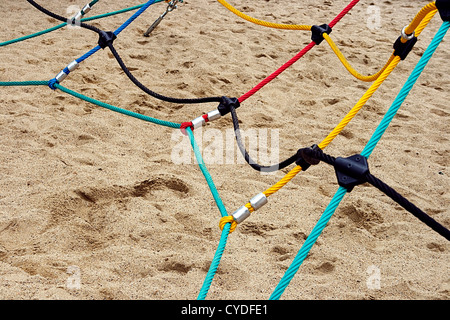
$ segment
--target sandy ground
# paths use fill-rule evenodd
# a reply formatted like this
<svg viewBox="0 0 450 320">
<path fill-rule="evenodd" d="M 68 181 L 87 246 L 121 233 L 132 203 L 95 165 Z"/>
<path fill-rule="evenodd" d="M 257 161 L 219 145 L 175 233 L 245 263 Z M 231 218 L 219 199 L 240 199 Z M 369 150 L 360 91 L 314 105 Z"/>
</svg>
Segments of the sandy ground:
<svg viewBox="0 0 450 320">
<path fill-rule="evenodd" d="M 192 157 L 189 163 L 178 164 L 173 154 L 182 136 L 173 130 L 121 115 L 45 87 L 1 87 L 0 96 L 0 299 L 196 299 L 220 239 L 219 213 L 204 178 Z M 346 196 L 281 299 L 450 299 L 449 257 L 450 247 L 447 241 L 371 186 L 362 185 Z M 186 0 L 160 24 L 148 39 L 142 34 L 165 9 L 166 4 L 154 4 L 114 42 L 120 55 L 138 79 L 156 92 L 175 97 L 241 96 L 310 43 L 310 32 L 269 29 L 244 21 L 213 0 Z M 301 173 L 231 235 L 207 299 L 268 299 L 338 187 L 333 168 L 323 164 Z M 369 160 L 371 171 L 441 223 L 449 228 L 449 146 L 450 132 L 448 124 L 449 40 L 445 38 Z M 352 78 L 324 42 L 238 108 L 242 128 L 279 135 L 279 159 L 287 158 L 298 149 L 322 141 L 371 85 Z M 334 29 L 331 36 L 356 69 L 370 75 L 384 65 L 400 32 L 428 1 L 361 1 Z M 93 98 L 146 115 L 179 123 L 189 121 L 218 107 L 214 104 L 184 105 L 164 103 L 143 93 L 129 81 L 107 49 L 87 59 L 62 85 Z M 1 48 L 0 81 L 47 80 L 96 45 L 97 35 L 87 30 L 65 28 L 40 37 Z M 396 69 L 339 137 L 326 150 L 335 157 L 360 153 L 443 21 L 438 14 L 425 29 L 412 53 Z M 234 160 L 206 162 L 225 205 L 230 213 L 283 177 L 287 170 L 264 176 L 243 163 L 229 132 L 233 126 L 229 114 L 195 134 L 200 142 L 209 130 L 234 147 Z M 259 1 L 255 7 L 248 2 L 234 0 L 229 3 L 252 16 L 273 22 L 315 24 L 328 23 L 348 4 L 348 0 L 286 2 L 281 0 Z M 59 24 L 24 1 L 1 1 L 2 23 L 0 41 L 13 39 Z M 89 16 L 133 6 L 140 2 L 125 0 L 99 1 Z M 104 30 L 114 30 L 132 14 L 128 13 L 91 22 Z M 81 0 L 39 2 L 63 16 L 71 5 L 85 5 Z M 367 26 L 369 4 L 380 8 L 380 28 L 374 31 Z M 378 275 L 380 287 L 370 286 Z"/>
</svg>

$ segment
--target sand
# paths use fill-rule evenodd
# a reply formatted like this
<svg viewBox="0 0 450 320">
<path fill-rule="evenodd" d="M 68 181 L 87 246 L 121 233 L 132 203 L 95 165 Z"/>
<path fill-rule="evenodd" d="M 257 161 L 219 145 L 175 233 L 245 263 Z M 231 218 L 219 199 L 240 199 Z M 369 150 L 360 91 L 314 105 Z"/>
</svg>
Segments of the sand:
<svg viewBox="0 0 450 320">
<path fill-rule="evenodd" d="M 178 163 L 174 153 L 183 136 L 176 131 L 115 113 L 47 87 L 2 87 L 0 97 L 0 299 L 196 299 L 222 234 L 218 226 L 221 217 L 202 174 L 191 153 L 189 163 Z M 450 299 L 449 257 L 450 247 L 448 242 L 375 188 L 364 184 L 346 196 L 283 295 L 284 300 L 337 299 L 352 300 L 375 299 Z M 142 35 L 167 5 L 154 4 L 115 40 L 116 49 L 137 78 L 154 91 L 173 97 L 241 96 L 300 51 L 310 40 L 310 32 L 270 29 L 244 21 L 213 0 L 187 0 L 169 14 L 148 39 Z M 248 299 L 267 300 L 338 188 L 333 168 L 323 163 L 301 173 L 231 234 L 207 298 L 211 300 Z M 369 160 L 371 171 L 446 227 L 450 226 L 449 204 L 449 131 L 448 120 L 449 60 L 448 39 L 443 41 Z M 354 78 L 345 70 L 325 41 L 243 104 L 238 110 L 241 128 L 279 136 L 279 159 L 283 160 L 299 149 L 322 141 L 371 86 Z M 372 74 L 384 65 L 400 32 L 428 1 L 361 1 L 334 29 L 331 36 L 359 73 Z M 179 123 L 189 121 L 218 107 L 215 103 L 188 105 L 173 104 L 153 99 L 130 82 L 106 48 L 88 59 L 62 83 L 65 87 L 110 104 L 153 117 Z M 97 35 L 87 30 L 65 28 L 36 38 L 1 48 L 0 81 L 50 80 L 70 62 L 96 46 Z M 325 150 L 333 156 L 348 156 L 361 152 L 441 24 L 438 14 L 424 31 L 411 54 L 396 69 L 339 137 Z M 194 134 L 199 142 L 212 132 L 233 148 L 235 154 L 224 154 L 206 163 L 229 214 L 283 177 L 287 170 L 263 175 L 244 164 L 229 133 L 233 126 L 229 114 Z M 287 2 L 280 0 L 249 2 L 233 0 L 229 3 L 252 16 L 273 22 L 315 24 L 328 23 L 348 4 L 348 0 Z M 58 23 L 23 1 L 1 1 L 2 21 L 1 42 L 52 27 Z M 137 1 L 99 1 L 89 16 L 133 6 Z M 104 30 L 114 30 L 133 14 L 126 13 L 90 23 Z M 44 5 L 64 16 L 68 7 L 85 3 L 67 0 Z M 380 29 L 369 29 L 370 4 L 380 9 Z"/>
</svg>

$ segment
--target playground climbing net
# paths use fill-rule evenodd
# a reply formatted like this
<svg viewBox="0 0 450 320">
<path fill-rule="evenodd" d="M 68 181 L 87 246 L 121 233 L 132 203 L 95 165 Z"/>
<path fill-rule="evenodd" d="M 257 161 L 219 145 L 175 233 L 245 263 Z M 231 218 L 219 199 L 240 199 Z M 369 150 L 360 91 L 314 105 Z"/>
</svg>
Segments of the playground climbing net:
<svg viewBox="0 0 450 320">
<path fill-rule="evenodd" d="M 144 85 L 134 76 L 121 58 L 114 46 L 114 42 L 122 31 L 127 27 L 152 5 L 163 0 L 152 0 L 140 5 L 117 11 L 92 17 L 85 17 L 99 0 L 94 0 L 87 4 L 72 18 L 61 17 L 32 0 L 26 1 L 45 14 L 62 22 L 61 24 L 31 35 L 0 43 L 1 47 L 42 35 L 59 29 L 67 25 L 75 25 L 98 34 L 99 38 L 98 44 L 84 55 L 71 62 L 51 80 L 41 81 L 0 82 L 0 86 L 47 86 L 53 90 L 58 90 L 101 107 L 132 117 L 166 127 L 178 129 L 188 136 L 200 169 L 204 176 L 222 217 L 219 222 L 219 226 L 222 231 L 219 244 L 198 296 L 199 300 L 205 299 L 217 270 L 230 234 L 255 211 L 260 209 L 268 202 L 268 198 L 281 189 L 298 174 L 312 166 L 323 162 L 334 167 L 338 181 L 339 188 L 270 297 L 274 300 L 279 299 L 289 284 L 345 195 L 361 184 L 368 183 L 374 186 L 443 237 L 450 241 L 450 231 L 436 221 L 370 172 L 368 159 L 444 37 L 450 27 L 450 0 L 438 0 L 423 7 L 409 24 L 403 28 L 400 35 L 394 42 L 394 51 L 382 69 L 373 75 L 365 76 L 357 72 L 346 59 L 330 36 L 333 29 L 360 0 L 353 0 L 328 24 L 315 25 L 279 24 L 256 19 L 241 12 L 224 0 L 217 0 L 220 4 L 233 13 L 249 22 L 265 27 L 289 30 L 311 31 L 311 42 L 291 59 L 245 94 L 238 98 L 223 96 L 193 98 L 189 99 L 169 97 L 155 92 Z M 313 146 L 301 148 L 289 158 L 277 164 L 267 166 L 261 165 L 252 160 L 243 143 L 239 128 L 239 122 L 236 109 L 244 102 L 282 73 L 324 40 L 325 40 L 350 74 L 359 80 L 372 83 L 367 91 L 328 136 L 319 143 Z M 217 109 L 211 111 L 190 121 L 179 123 L 170 122 L 126 110 L 94 99 L 73 91 L 60 84 L 87 59 L 101 49 L 109 49 L 125 74 L 137 87 L 150 96 L 166 102 L 182 104 L 219 103 Z M 292 165 L 296 164 L 280 181 L 252 198 L 244 205 L 231 214 L 227 212 L 205 164 L 194 136 L 194 130 L 210 122 L 227 115 L 231 114 L 238 147 L 247 163 L 255 170 L 269 172 L 280 170 Z M 323 151 L 342 131 L 356 115 L 401 61 L 405 60 L 417 41 L 423 30 L 438 12 L 443 21 L 441 26 L 396 98 L 361 153 L 346 158 L 330 156 Z M 89 21 L 127 12 L 138 10 L 115 31 L 105 31 L 88 24 Z M 167 14 L 176 8 L 176 4 L 184 1 L 165 1 L 168 5 L 167 9 L 147 31 L 146 36 L 159 24 Z"/>
</svg>

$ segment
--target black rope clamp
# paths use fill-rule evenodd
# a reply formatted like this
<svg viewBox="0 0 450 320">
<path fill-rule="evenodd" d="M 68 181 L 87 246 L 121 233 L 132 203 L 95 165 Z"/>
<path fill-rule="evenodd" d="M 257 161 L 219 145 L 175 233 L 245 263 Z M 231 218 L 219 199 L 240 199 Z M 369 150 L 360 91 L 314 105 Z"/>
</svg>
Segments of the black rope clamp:
<svg viewBox="0 0 450 320">
<path fill-rule="evenodd" d="M 339 185 L 345 188 L 350 192 L 352 191 L 355 186 L 362 184 L 366 182 L 366 175 L 370 173 L 367 160 L 363 155 L 357 154 L 347 158 L 338 157 L 335 161 L 334 166 Z"/>
<path fill-rule="evenodd" d="M 306 148 L 298 149 L 297 154 L 298 159 L 296 160 L 296 164 L 302 167 L 302 170 L 305 171 L 312 165 L 316 165 L 320 163 L 320 160 L 316 158 L 313 156 L 314 152 L 321 151 L 321 149 L 317 146 L 319 145 L 314 144 L 313 146 Z"/>
<path fill-rule="evenodd" d="M 436 2 L 435 3 L 438 10 L 443 21 L 450 21 L 450 0 L 436 0 Z"/>
<path fill-rule="evenodd" d="M 417 41 L 417 37 L 413 36 L 408 40 L 404 43 L 401 41 L 403 37 L 404 36 L 399 36 L 399 37 L 394 44 L 394 56 L 398 56 L 402 59 L 400 60 L 405 60 L 405 59 L 411 51 L 415 45 Z"/>
<path fill-rule="evenodd" d="M 332 32 L 332 28 L 327 24 L 323 24 L 319 26 L 315 25 L 314 24 L 311 28 L 312 35 L 311 38 L 316 44 L 316 45 L 320 45 L 320 44 L 324 39 L 323 34 L 325 33 L 329 34 Z"/>
<path fill-rule="evenodd" d="M 221 115 L 222 116 L 223 116 L 227 114 L 231 111 L 230 106 L 232 106 L 236 109 L 239 108 L 240 104 L 239 100 L 236 98 L 231 98 L 224 96 L 223 96 L 221 101 L 217 109 L 218 109 Z"/>
<path fill-rule="evenodd" d="M 113 33 L 115 32 L 110 31 L 108 32 L 102 31 L 99 33 L 100 37 L 98 43 L 99 46 L 103 49 L 105 49 L 109 44 L 113 43 L 113 41 L 118 37 Z"/>
</svg>

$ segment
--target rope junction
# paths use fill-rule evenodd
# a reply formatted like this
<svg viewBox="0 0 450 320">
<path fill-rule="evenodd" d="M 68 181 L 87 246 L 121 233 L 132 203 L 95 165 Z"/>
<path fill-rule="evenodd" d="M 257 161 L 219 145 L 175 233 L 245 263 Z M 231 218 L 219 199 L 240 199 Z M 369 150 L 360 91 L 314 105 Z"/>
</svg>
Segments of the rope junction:
<svg viewBox="0 0 450 320">
<path fill-rule="evenodd" d="M 333 166 L 340 186 L 333 198 L 269 299 L 279 299 L 289 284 L 346 193 L 351 192 L 353 188 L 363 183 L 368 183 L 380 190 L 440 235 L 450 241 L 449 230 L 433 219 L 385 183 L 369 172 L 368 159 L 380 139 L 444 37 L 450 27 L 450 0 L 438 0 L 423 7 L 408 26 L 404 27 L 400 35 L 393 45 L 394 50 L 384 66 L 375 74 L 366 76 L 361 74 L 351 66 L 330 36 L 333 29 L 360 0 L 353 0 L 328 24 L 317 25 L 285 24 L 272 23 L 251 17 L 241 12 L 223 0 L 216 0 L 223 6 L 241 18 L 258 25 L 277 29 L 311 31 L 311 42 L 291 59 L 238 99 L 224 96 L 183 99 L 164 96 L 151 90 L 134 77 L 113 45 L 119 34 L 152 5 L 163 0 L 151 0 L 141 5 L 89 18 L 85 16 L 99 0 L 94 0 L 84 6 L 82 10 L 71 18 L 66 18 L 50 11 L 32 0 L 27 0 L 30 4 L 43 13 L 64 23 L 52 28 L 24 37 L 0 43 L 0 47 L 19 42 L 57 30 L 67 25 L 76 25 L 97 33 L 99 37 L 98 45 L 82 56 L 68 64 L 54 79 L 43 81 L 0 82 L 0 86 L 47 86 L 106 109 L 159 125 L 180 130 L 189 137 L 196 159 L 222 217 L 218 225 L 222 231 L 219 244 L 198 296 L 199 300 L 205 299 L 218 268 L 230 233 L 236 230 L 237 226 L 268 202 L 268 197 L 276 193 L 292 180 L 298 173 L 322 162 Z M 349 112 L 321 143 L 300 149 L 293 155 L 280 163 L 272 165 L 260 165 L 251 158 L 242 141 L 236 108 L 276 78 L 316 46 L 324 41 L 329 45 L 347 71 L 358 80 L 372 83 L 367 91 Z M 80 64 L 101 49 L 110 50 L 122 70 L 133 84 L 148 95 L 163 101 L 180 104 L 219 103 L 216 109 L 191 121 L 176 123 L 158 119 L 133 112 L 99 101 L 68 89 L 61 84 Z M 209 122 L 220 118 L 231 113 L 237 144 L 245 160 L 253 169 L 264 172 L 278 171 L 295 163 L 295 167 L 288 172 L 280 181 L 252 198 L 249 202 L 229 215 L 202 158 L 201 152 L 195 140 L 194 130 Z M 357 114 L 398 65 L 402 61 L 406 59 L 422 32 L 438 11 L 443 21 L 439 30 L 364 149 L 361 153 L 347 158 L 335 158 L 322 151 L 334 140 Z M 85 22 L 134 10 L 138 10 L 114 32 L 101 30 Z M 148 36 L 160 23 L 166 15 L 177 7 L 177 3 L 184 1 L 166 0 L 168 6 L 166 10 L 151 26 L 144 35 Z"/>
</svg>

